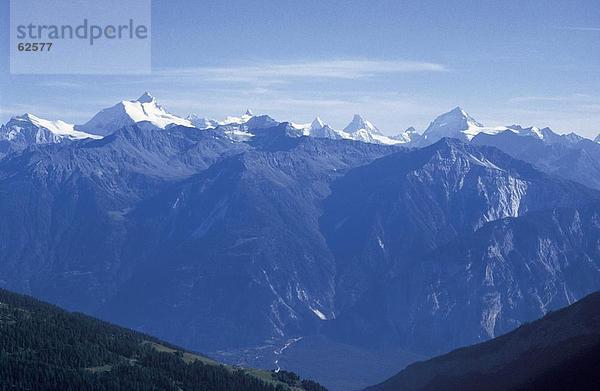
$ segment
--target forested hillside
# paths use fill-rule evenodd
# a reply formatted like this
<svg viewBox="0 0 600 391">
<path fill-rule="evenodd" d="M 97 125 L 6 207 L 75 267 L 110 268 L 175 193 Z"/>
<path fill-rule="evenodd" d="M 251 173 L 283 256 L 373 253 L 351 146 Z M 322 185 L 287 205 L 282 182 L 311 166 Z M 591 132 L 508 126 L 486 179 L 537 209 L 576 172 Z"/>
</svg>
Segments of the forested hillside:
<svg viewBox="0 0 600 391">
<path fill-rule="evenodd" d="M 225 366 L 208 358 L 182 350 L 152 337 L 123 328 L 77 313 L 70 313 L 59 308 L 18 294 L 0 290 L 0 389 L 23 390 L 243 390 L 261 390 L 270 391 L 299 390 L 316 391 L 325 389 L 315 382 L 299 379 L 295 374 L 283 371 L 279 373 Z"/>
</svg>

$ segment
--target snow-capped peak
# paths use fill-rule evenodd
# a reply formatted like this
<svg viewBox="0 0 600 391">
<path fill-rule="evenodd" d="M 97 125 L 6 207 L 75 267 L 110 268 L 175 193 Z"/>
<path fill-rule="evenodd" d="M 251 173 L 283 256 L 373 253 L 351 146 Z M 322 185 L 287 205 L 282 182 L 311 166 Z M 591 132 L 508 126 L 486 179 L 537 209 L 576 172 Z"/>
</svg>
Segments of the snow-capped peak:
<svg viewBox="0 0 600 391">
<path fill-rule="evenodd" d="M 453 109 L 437 117 L 424 132 L 421 143 L 424 144 L 431 144 L 445 137 L 460 139 L 464 141 L 471 141 L 478 133 L 497 134 L 507 130 L 507 127 L 487 127 L 477 121 L 462 109 L 458 106 Z"/>
<path fill-rule="evenodd" d="M 12 117 L 7 124 L 0 128 L 0 139 L 5 139 L 14 142 L 23 146 L 34 144 L 57 143 L 66 140 L 73 140 L 89 138 L 101 138 L 101 137 L 76 130 L 74 125 L 60 120 L 55 121 L 43 119 L 30 113 Z"/>
<path fill-rule="evenodd" d="M 129 101 L 122 101 L 111 107 L 103 110 L 97 114 L 85 124 L 77 126 L 78 129 L 94 134 L 105 136 L 123 127 L 137 123 L 144 122 L 158 128 L 163 129 L 172 124 L 193 127 L 192 122 L 169 113 L 164 109 L 150 93 L 144 92 L 137 100 Z"/>
<path fill-rule="evenodd" d="M 310 126 L 311 130 L 317 130 L 321 129 L 326 126 L 319 116 L 317 116 L 312 122 Z"/>
<path fill-rule="evenodd" d="M 435 119 L 432 123 L 428 129 L 428 132 L 432 128 L 456 128 L 460 127 L 463 131 L 464 130 L 470 127 L 483 127 L 483 125 L 477 121 L 467 113 L 459 106 L 458 106 L 446 113 L 442 114 Z"/>
<path fill-rule="evenodd" d="M 247 109 L 245 113 L 240 117 L 236 117 L 232 116 L 227 117 L 222 121 L 219 122 L 220 125 L 240 125 L 245 123 L 255 116 L 254 115 L 250 109 Z"/>
<path fill-rule="evenodd" d="M 355 114 L 352 120 L 344 129 L 345 132 L 351 133 L 355 133 L 361 130 L 365 130 L 370 133 L 380 133 L 378 128 L 369 121 L 365 119 L 358 114 Z"/>
<path fill-rule="evenodd" d="M 16 116 L 11 119 L 17 122 L 28 122 L 38 127 L 41 127 L 49 130 L 55 134 L 62 135 L 66 135 L 72 133 L 74 130 L 74 125 L 65 122 L 60 120 L 53 121 L 40 118 L 30 113 L 25 114 L 20 116 Z"/>
<path fill-rule="evenodd" d="M 301 124 L 295 123 L 289 123 L 293 128 L 301 132 L 302 135 L 318 138 L 341 139 L 360 141 L 369 143 L 386 144 L 401 144 L 405 141 L 391 138 L 380 133 L 376 127 L 370 122 L 365 120 L 358 115 L 355 115 L 351 123 L 352 127 L 348 126 L 345 130 L 336 130 L 327 124 L 318 116 L 310 123 Z M 348 131 L 349 127 L 353 131 Z"/>
<path fill-rule="evenodd" d="M 313 137 L 319 138 L 323 138 L 338 139 L 343 138 L 341 134 L 328 125 L 323 122 L 318 115 L 311 123 L 309 128 L 304 130 L 304 134 Z"/>
<path fill-rule="evenodd" d="M 508 129 L 517 134 L 523 136 L 529 136 L 541 139 L 542 140 L 544 139 L 544 135 L 540 129 L 540 128 L 534 126 L 528 127 L 526 128 L 519 125 L 510 125 L 512 126 L 508 126 Z"/>
<path fill-rule="evenodd" d="M 145 91 L 137 100 L 137 102 L 144 103 L 148 103 L 155 102 L 155 98 L 147 91 Z"/>
</svg>

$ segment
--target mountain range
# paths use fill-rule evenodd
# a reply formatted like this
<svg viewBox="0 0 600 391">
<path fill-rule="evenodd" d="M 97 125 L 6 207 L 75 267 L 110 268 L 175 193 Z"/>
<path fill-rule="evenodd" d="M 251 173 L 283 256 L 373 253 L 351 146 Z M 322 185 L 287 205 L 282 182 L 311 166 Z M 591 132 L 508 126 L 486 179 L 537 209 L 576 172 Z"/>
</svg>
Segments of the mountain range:
<svg viewBox="0 0 600 391">
<path fill-rule="evenodd" d="M 123 127 L 135 124 L 142 127 L 164 128 L 177 125 L 202 129 L 220 129 L 234 137 L 237 131 L 251 138 L 250 127 L 266 127 L 264 123 L 257 126 L 250 123 L 256 118 L 250 109 L 242 116 L 230 116 L 221 121 L 191 114 L 184 118 L 170 113 L 163 108 L 149 92 L 144 92 L 138 99 L 129 101 L 124 100 L 111 107 L 102 110 L 85 123 L 80 125 L 69 124 L 63 121 L 53 121 L 42 119 L 32 114 L 26 114 L 14 117 L 0 129 L 0 140 L 5 154 L 8 145 L 21 148 L 33 144 L 55 143 L 67 140 L 104 137 Z M 411 146 L 426 146 L 446 137 L 458 139 L 469 142 L 479 135 L 496 135 L 507 133 L 542 140 L 546 144 L 557 144 L 572 145 L 586 139 L 574 133 L 559 135 L 549 128 L 525 127 L 516 125 L 489 127 L 481 124 L 458 106 L 434 119 L 422 133 L 411 127 L 390 137 L 378 129 L 373 123 L 357 114 L 343 130 L 335 129 L 327 124 L 318 115 L 311 123 L 303 124 L 288 122 L 296 135 L 322 138 L 356 140 L 369 143 Z M 258 116 L 267 119 L 271 125 L 279 123 L 268 116 Z M 600 139 L 599 135 L 594 142 Z"/>
<path fill-rule="evenodd" d="M 344 130 L 335 130 L 318 118 L 309 124 L 281 123 L 266 115 L 246 114 L 218 121 L 192 116 L 182 118 L 170 114 L 147 92 L 135 101 L 124 101 L 102 111 L 82 126 L 48 121 L 29 115 L 14 118 L 0 128 L 0 287 L 22 292 L 123 325 L 235 364 L 289 369 L 336 389 L 355 389 L 380 382 L 412 361 L 496 337 L 600 289 L 600 219 L 600 144 L 575 135 L 558 135 L 549 129 L 515 126 L 486 128 L 458 107 L 434 120 L 422 134 L 410 128 L 396 136 L 387 136 L 358 114 Z M 325 371 L 322 359 L 337 365 Z"/>
</svg>

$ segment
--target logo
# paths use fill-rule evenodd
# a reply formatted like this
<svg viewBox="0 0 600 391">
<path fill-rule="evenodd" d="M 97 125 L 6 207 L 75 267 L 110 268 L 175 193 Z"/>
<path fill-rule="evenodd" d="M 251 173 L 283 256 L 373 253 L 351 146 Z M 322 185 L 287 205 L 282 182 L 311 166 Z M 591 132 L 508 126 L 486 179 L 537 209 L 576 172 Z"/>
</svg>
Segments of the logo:
<svg viewBox="0 0 600 391">
<path fill-rule="evenodd" d="M 82 1 L 58 0 L 49 1 L 35 0 L 11 0 L 10 7 L 11 49 L 10 56 L 11 74 L 138 74 L 149 73 L 151 69 L 151 36 L 150 25 L 151 5 L 150 0 L 134 0 L 126 1 L 108 0 L 98 1 L 86 0 Z"/>
</svg>

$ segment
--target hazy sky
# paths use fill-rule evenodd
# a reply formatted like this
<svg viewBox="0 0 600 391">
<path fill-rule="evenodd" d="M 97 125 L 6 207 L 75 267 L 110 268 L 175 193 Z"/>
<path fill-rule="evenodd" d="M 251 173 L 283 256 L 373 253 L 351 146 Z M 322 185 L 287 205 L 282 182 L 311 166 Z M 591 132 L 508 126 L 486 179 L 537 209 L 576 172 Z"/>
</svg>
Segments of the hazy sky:
<svg viewBox="0 0 600 391">
<path fill-rule="evenodd" d="M 275 119 L 308 122 L 317 114 L 334 127 L 344 127 L 355 113 L 360 113 L 388 133 L 395 133 L 412 125 L 422 130 L 438 114 L 459 105 L 485 125 L 513 124 L 549 126 L 560 132 L 575 131 L 590 137 L 600 133 L 600 5 L 595 1 L 337 1 L 210 1 L 154 0 L 152 11 L 152 74 L 145 76 L 73 76 L 9 75 L 8 56 L 8 0 L 0 0 L 0 32 L 0 121 L 5 122 L 11 115 L 32 112 L 43 117 L 82 123 L 100 109 L 123 99 L 134 99 L 148 89 L 168 111 L 181 115 L 191 113 L 219 119 L 251 109 L 255 112 L 271 114 Z"/>
</svg>

